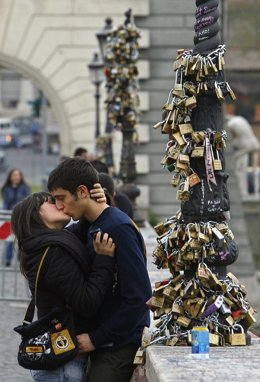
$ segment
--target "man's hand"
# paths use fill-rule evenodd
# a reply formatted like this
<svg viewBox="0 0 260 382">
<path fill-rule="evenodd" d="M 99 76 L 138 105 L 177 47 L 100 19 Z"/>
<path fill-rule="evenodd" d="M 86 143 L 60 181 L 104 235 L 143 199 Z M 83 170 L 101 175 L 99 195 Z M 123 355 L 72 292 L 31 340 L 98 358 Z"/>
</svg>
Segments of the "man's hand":
<svg viewBox="0 0 260 382">
<path fill-rule="evenodd" d="M 79 346 L 79 352 L 81 353 L 94 351 L 95 349 L 94 345 L 92 343 L 88 334 L 86 333 L 82 333 L 84 334 L 77 335 L 77 338 Z"/>
</svg>

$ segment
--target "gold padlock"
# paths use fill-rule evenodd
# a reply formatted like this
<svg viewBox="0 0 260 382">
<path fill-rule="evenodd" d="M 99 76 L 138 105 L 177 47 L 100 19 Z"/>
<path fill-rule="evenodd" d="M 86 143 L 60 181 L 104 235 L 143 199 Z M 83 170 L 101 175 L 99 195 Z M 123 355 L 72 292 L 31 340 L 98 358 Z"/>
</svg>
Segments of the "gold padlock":
<svg viewBox="0 0 260 382">
<path fill-rule="evenodd" d="M 180 132 L 175 132 L 177 133 L 172 134 L 173 139 L 179 144 L 180 147 L 185 146 L 186 143 L 182 136 Z"/>
<path fill-rule="evenodd" d="M 190 96 L 192 97 L 187 98 L 185 102 L 185 106 L 189 109 L 194 109 L 192 108 L 196 107 L 197 103 L 196 98 L 195 96 Z"/>
<path fill-rule="evenodd" d="M 189 155 L 184 154 L 180 153 L 178 157 L 179 162 L 180 162 L 184 163 L 189 164 L 190 161 L 189 156 Z"/>
<path fill-rule="evenodd" d="M 189 134 L 193 132 L 193 129 L 191 124 L 189 123 L 181 123 L 183 124 L 179 124 L 179 128 L 180 132 L 182 135 L 187 134 Z"/>
<path fill-rule="evenodd" d="M 231 329 L 231 334 L 230 332 L 227 336 L 227 342 L 232 346 L 245 346 L 246 344 L 246 338 L 243 327 L 241 325 L 237 324 L 235 324 Z M 241 333 L 235 333 L 234 330 L 237 326 L 241 331 Z"/>
<path fill-rule="evenodd" d="M 182 316 L 181 316 L 176 320 L 176 324 L 177 323 L 182 326 L 186 328 L 188 328 L 189 324 L 190 326 L 191 321 L 188 317 Z"/>
<path fill-rule="evenodd" d="M 181 176 L 179 172 L 175 172 L 171 180 L 171 184 L 173 187 L 177 187 L 179 185 Z"/>
<path fill-rule="evenodd" d="M 209 333 L 209 342 L 210 346 L 218 346 L 219 344 L 219 340 L 220 338 L 218 334 L 214 333 Z"/>
<path fill-rule="evenodd" d="M 192 150 L 191 155 L 191 157 L 203 157 L 204 155 L 204 146 L 197 146 Z"/>
<path fill-rule="evenodd" d="M 222 170 L 222 164 L 220 159 L 218 150 L 216 150 L 216 154 L 217 158 L 214 157 L 214 152 L 212 146 L 210 146 L 211 154 L 212 156 L 213 168 L 215 171 L 219 171 Z"/>
<path fill-rule="evenodd" d="M 180 305 L 176 303 L 173 303 L 172 306 L 172 312 L 175 314 L 180 315 L 184 315 L 184 310 L 183 306 Z"/>
<path fill-rule="evenodd" d="M 248 311 L 245 316 L 241 321 L 242 326 L 247 329 L 256 322 L 256 320 L 251 312 Z"/>
<path fill-rule="evenodd" d="M 139 348 L 136 353 L 135 356 L 133 363 L 135 365 L 140 365 L 144 364 L 144 350 L 140 348 Z"/>
</svg>

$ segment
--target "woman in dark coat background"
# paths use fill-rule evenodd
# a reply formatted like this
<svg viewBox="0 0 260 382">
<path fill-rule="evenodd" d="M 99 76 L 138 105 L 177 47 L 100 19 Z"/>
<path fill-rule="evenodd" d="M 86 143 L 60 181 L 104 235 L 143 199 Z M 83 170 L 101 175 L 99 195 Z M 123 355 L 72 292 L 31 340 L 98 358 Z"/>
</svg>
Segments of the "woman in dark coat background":
<svg viewBox="0 0 260 382">
<path fill-rule="evenodd" d="M 2 196 L 3 202 L 3 210 L 12 210 L 15 205 L 29 195 L 31 191 L 24 179 L 23 173 L 19 169 L 15 168 L 10 170 L 4 183 L 1 189 Z M 6 266 L 10 266 L 12 261 L 13 253 L 13 241 L 5 242 L 4 265 Z"/>
</svg>

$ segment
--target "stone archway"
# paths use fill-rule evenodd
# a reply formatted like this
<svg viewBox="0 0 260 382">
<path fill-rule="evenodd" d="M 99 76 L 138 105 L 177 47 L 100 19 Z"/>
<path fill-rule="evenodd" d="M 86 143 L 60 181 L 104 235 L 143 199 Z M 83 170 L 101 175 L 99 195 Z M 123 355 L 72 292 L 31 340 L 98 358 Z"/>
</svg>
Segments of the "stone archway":
<svg viewBox="0 0 260 382">
<path fill-rule="evenodd" d="M 53 89 L 50 83 L 44 78 L 42 74 L 37 71 L 32 67 L 25 62 L 23 62 L 14 57 L 7 56 L 0 52 L 0 64 L 11 69 L 25 74 L 29 77 L 34 81 L 38 88 L 42 89 L 47 98 L 50 100 L 53 107 L 53 111 L 59 127 L 60 127 L 60 140 L 63 150 L 69 152 L 70 144 L 70 130 L 68 125 L 68 121 L 65 110 L 61 101 L 58 96 L 57 92 Z"/>
<path fill-rule="evenodd" d="M 95 33 L 103 27 L 105 18 L 110 15 L 116 24 L 123 22 L 125 10 L 129 7 L 129 0 L 112 0 L 108 2 L 103 0 L 64 0 L 57 1 L 49 0 L 0 0 L 1 21 L 0 30 L 0 63 L 10 68 L 16 69 L 29 75 L 45 93 L 52 103 L 54 114 L 59 125 L 61 148 L 62 154 L 70 155 L 76 146 L 83 145 L 92 150 L 94 146 L 94 128 L 95 120 L 94 91 L 93 86 L 90 82 L 86 66 L 90 61 L 95 51 L 99 49 Z M 146 17 L 149 13 L 149 0 L 131 0 L 131 6 L 135 15 Z M 101 112 L 101 126 L 105 125 L 105 115 Z M 142 69 L 141 73 L 147 72 Z"/>
</svg>

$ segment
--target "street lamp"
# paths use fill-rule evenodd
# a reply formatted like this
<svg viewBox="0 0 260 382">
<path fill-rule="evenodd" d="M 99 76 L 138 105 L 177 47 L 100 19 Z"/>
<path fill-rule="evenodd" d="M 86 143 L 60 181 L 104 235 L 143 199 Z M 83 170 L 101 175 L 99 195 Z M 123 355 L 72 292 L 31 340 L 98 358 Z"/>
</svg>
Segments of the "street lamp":
<svg viewBox="0 0 260 382">
<path fill-rule="evenodd" d="M 104 73 L 104 66 L 103 62 L 99 57 L 98 53 L 95 53 L 92 60 L 88 65 L 89 72 L 90 74 L 90 78 L 91 82 L 95 85 L 96 113 L 96 123 L 95 138 L 98 138 L 100 135 L 100 86 L 102 82 L 103 82 L 105 78 Z"/>
<path fill-rule="evenodd" d="M 113 20 L 110 18 L 106 18 L 105 20 L 105 24 L 102 30 L 96 33 L 96 36 L 98 40 L 99 44 L 100 52 L 101 52 L 101 56 L 104 62 L 104 54 L 107 42 L 107 39 L 113 29 Z"/>
<path fill-rule="evenodd" d="M 113 152 L 112 144 L 113 138 L 112 134 L 113 132 L 113 125 L 109 122 L 107 112 L 106 115 L 106 122 L 105 131 L 106 135 L 104 138 L 104 149 L 105 161 L 107 165 L 110 169 L 114 167 Z M 108 38 L 110 35 L 113 29 L 113 20 L 110 18 L 106 18 L 104 27 L 98 32 L 96 34 L 97 39 L 98 39 L 101 56 L 104 64 L 105 64 L 105 52 Z"/>
</svg>

